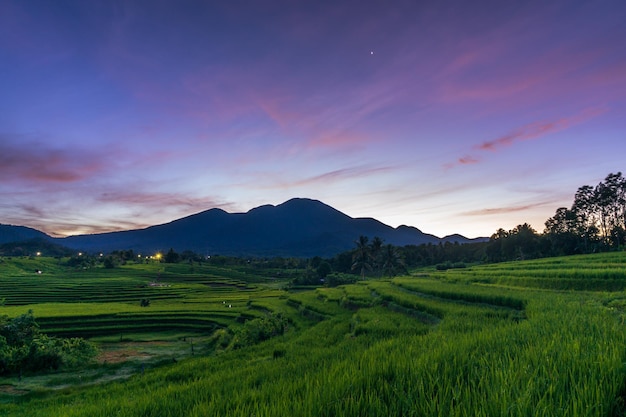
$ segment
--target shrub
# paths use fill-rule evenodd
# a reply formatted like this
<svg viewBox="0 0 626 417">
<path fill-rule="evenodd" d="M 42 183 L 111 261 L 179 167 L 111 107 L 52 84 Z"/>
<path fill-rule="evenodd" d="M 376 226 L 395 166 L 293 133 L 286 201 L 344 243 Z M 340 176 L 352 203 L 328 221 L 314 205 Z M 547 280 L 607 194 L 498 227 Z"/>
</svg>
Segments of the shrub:
<svg viewBox="0 0 626 417">
<path fill-rule="evenodd" d="M 104 258 L 103 264 L 105 268 L 110 269 L 112 269 L 116 267 L 118 263 L 116 258 L 110 255 L 108 255 L 108 256 Z"/>
<path fill-rule="evenodd" d="M 83 364 L 95 356 L 97 352 L 95 345 L 80 338 L 66 339 L 51 337 L 39 332 L 39 327 L 34 318 L 32 311 L 10 320 L 5 316 L 0 317 L 0 374 L 2 375 L 26 371 L 56 370 L 63 366 L 73 367 Z"/>
<path fill-rule="evenodd" d="M 279 314 L 270 314 L 262 318 L 258 318 L 246 321 L 244 325 L 241 329 L 236 330 L 231 345 L 232 348 L 239 348 L 259 343 L 272 337 L 282 335 L 285 331 L 287 327 L 288 321 L 282 314 L 278 313 Z"/>
</svg>

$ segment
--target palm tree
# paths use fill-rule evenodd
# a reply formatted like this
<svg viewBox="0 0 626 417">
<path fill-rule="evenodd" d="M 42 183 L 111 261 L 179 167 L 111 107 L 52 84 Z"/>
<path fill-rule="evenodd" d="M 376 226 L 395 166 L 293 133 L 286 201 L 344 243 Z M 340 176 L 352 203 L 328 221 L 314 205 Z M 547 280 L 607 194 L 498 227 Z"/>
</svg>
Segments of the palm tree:
<svg viewBox="0 0 626 417">
<path fill-rule="evenodd" d="M 404 262 L 401 255 L 396 247 L 390 244 L 383 246 L 382 251 L 382 272 L 390 276 L 394 276 L 399 271 L 406 272 L 406 268 Z"/>
<path fill-rule="evenodd" d="M 372 268 L 369 262 L 371 258 L 371 252 L 367 237 L 362 235 L 359 239 L 355 242 L 357 246 L 353 252 L 352 261 L 353 263 L 351 269 L 353 270 L 360 269 L 361 279 L 364 279 L 365 275 L 365 270 L 371 270 Z"/>
<path fill-rule="evenodd" d="M 372 266 L 375 271 L 380 271 L 382 275 L 381 263 L 383 240 L 377 236 L 372 239 L 370 246 L 370 255 L 372 262 Z"/>
</svg>

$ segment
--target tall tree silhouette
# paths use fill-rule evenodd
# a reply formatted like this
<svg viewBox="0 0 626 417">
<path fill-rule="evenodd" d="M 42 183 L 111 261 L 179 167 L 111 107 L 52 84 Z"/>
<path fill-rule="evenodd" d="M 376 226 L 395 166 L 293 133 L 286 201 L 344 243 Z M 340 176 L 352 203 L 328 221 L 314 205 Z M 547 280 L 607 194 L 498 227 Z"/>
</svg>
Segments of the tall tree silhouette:
<svg viewBox="0 0 626 417">
<path fill-rule="evenodd" d="M 379 271 L 382 275 L 382 255 L 383 241 L 380 237 L 376 236 L 372 239 L 370 246 L 370 257 L 372 265 L 372 270 Z"/>
<path fill-rule="evenodd" d="M 400 253 L 396 247 L 390 244 L 388 244 L 382 247 L 381 256 L 381 263 L 382 273 L 387 276 L 395 276 L 399 272 L 405 272 L 406 268 L 402 257 Z"/>
<path fill-rule="evenodd" d="M 371 261 L 371 250 L 368 241 L 369 239 L 365 236 L 361 235 L 356 242 L 356 247 L 353 253 L 352 260 L 352 270 L 360 270 L 361 279 L 364 279 L 366 270 L 371 270 L 372 268 L 370 261 Z"/>
</svg>

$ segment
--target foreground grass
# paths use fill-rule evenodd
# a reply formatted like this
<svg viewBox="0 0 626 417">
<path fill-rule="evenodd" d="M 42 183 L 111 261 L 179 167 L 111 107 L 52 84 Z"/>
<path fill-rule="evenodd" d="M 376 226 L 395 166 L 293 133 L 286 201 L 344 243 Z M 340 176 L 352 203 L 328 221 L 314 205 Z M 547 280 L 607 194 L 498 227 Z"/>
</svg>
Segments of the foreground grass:
<svg viewBox="0 0 626 417">
<path fill-rule="evenodd" d="M 606 416 L 623 415 L 624 365 L 626 361 L 626 333 L 623 322 L 624 293 L 537 290 L 523 285 L 537 263 L 531 263 L 519 282 L 508 281 L 505 289 L 499 280 L 489 281 L 493 267 L 435 273 L 428 276 L 369 281 L 333 289 L 322 289 L 292 294 L 280 292 L 249 294 L 237 314 L 272 310 L 290 316 L 292 327 L 283 335 L 243 349 L 189 359 L 136 373 L 127 380 L 57 392 L 41 391 L 18 397 L 1 406 L 0 413 L 9 416 L 274 416 L 362 416 Z M 584 277 L 584 264 L 596 265 L 594 258 L 562 258 L 560 264 Z M 609 258 L 617 269 L 626 267 L 622 252 Z M 525 263 L 519 262 L 511 268 L 522 271 Z"/>
</svg>

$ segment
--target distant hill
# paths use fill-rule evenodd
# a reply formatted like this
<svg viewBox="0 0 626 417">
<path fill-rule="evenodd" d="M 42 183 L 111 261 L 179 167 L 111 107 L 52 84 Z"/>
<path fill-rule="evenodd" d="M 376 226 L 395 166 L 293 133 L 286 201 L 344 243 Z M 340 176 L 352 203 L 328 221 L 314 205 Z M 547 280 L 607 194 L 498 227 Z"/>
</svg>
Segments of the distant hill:
<svg viewBox="0 0 626 417">
<path fill-rule="evenodd" d="M 44 233 L 35 229 L 30 228 L 22 226 L 16 226 L 10 225 L 0 224 L 0 244 L 23 241 L 40 238 L 41 239 L 52 239 L 51 237 Z"/>
<path fill-rule="evenodd" d="M 245 213 L 228 213 L 220 209 L 212 209 L 160 225 L 152 226 L 145 229 L 98 234 L 73 236 L 54 240 L 63 246 L 89 252 L 107 252 L 119 249 L 129 249 L 145 254 L 172 249 L 179 251 L 188 250 L 207 255 L 308 257 L 317 256 L 328 257 L 353 248 L 355 240 L 361 235 L 371 237 L 378 236 L 388 243 L 400 246 L 412 244 L 437 243 L 444 241 L 468 243 L 469 239 L 459 235 L 447 236 L 444 240 L 409 226 L 391 227 L 371 218 L 353 218 L 317 200 L 297 198 L 276 206 L 266 205 L 255 208 Z"/>
<path fill-rule="evenodd" d="M 449 235 L 442 238 L 440 239 L 443 243 L 447 242 L 454 243 L 461 243 L 459 244 L 468 243 L 477 243 L 487 241 L 489 240 L 489 238 L 483 237 L 481 237 L 469 239 L 459 234 L 452 234 L 454 235 Z"/>
<path fill-rule="evenodd" d="M 45 238 L 38 237 L 38 238 L 9 242 L 0 244 L 0 256 L 27 256 L 36 254 L 38 252 L 50 257 L 58 257 L 71 256 L 75 251 L 54 242 L 54 239 L 49 237 Z"/>
<path fill-rule="evenodd" d="M 22 226 L 17 226 L 0 224 L 0 256 L 19 256 L 33 254 L 37 252 L 45 253 L 48 256 L 65 256 L 74 252 L 70 249 L 65 247 L 56 242 L 57 240 L 38 230 Z"/>
</svg>

